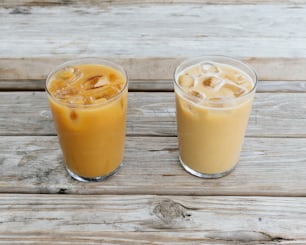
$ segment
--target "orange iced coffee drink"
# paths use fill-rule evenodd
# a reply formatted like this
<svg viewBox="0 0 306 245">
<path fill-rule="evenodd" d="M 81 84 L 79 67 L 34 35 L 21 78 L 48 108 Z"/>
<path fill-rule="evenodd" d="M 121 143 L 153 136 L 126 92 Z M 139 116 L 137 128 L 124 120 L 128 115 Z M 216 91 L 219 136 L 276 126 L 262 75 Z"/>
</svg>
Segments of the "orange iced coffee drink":
<svg viewBox="0 0 306 245">
<path fill-rule="evenodd" d="M 48 97 L 65 163 L 67 170 L 72 177 L 80 181 L 97 181 L 102 180 L 115 173 L 123 161 L 125 138 L 126 117 L 127 103 L 127 78 L 123 69 L 119 66 L 110 62 L 96 59 L 84 59 L 66 63 L 57 68 L 48 76 L 46 84 L 46 89 L 48 93 Z"/>
<path fill-rule="evenodd" d="M 239 160 L 241 150 L 256 87 L 257 80 L 256 75 L 246 64 L 230 58 L 224 57 L 213 56 L 211 57 L 203 57 L 190 60 L 184 62 L 176 69 L 175 76 L 176 112 L 177 118 L 179 149 L 179 153 L 180 161 L 185 170 L 194 175 L 205 178 L 216 178 L 221 177 L 231 172 Z"/>
</svg>

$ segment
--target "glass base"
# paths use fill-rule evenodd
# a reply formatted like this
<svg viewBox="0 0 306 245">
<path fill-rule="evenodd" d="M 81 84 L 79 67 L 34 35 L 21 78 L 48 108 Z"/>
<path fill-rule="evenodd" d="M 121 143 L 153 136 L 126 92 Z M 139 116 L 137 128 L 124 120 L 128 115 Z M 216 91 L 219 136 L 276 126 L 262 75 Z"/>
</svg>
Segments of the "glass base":
<svg viewBox="0 0 306 245">
<path fill-rule="evenodd" d="M 93 177 L 94 178 L 83 177 L 76 174 L 68 168 L 66 166 L 66 169 L 70 176 L 76 180 L 80 181 L 81 182 L 97 182 L 102 181 L 108 178 L 113 175 L 119 170 L 122 165 L 122 162 L 116 169 L 107 175 L 103 176 Z"/>
<path fill-rule="evenodd" d="M 182 161 L 181 157 L 179 157 L 179 160 L 182 167 L 190 174 L 201 178 L 212 179 L 220 178 L 225 176 L 229 174 L 235 169 L 236 165 L 232 168 L 226 171 L 221 173 L 211 174 L 207 174 L 196 171 L 192 169 Z"/>
</svg>

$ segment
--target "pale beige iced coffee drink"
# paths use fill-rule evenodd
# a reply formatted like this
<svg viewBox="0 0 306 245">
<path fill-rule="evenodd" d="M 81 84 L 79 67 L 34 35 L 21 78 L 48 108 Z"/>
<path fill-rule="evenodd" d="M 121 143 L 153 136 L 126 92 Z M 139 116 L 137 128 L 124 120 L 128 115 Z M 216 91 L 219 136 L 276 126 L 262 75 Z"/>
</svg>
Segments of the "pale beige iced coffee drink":
<svg viewBox="0 0 306 245">
<path fill-rule="evenodd" d="M 177 69 L 175 75 L 176 109 L 178 132 L 180 163 L 190 173 L 197 176 L 207 178 L 216 178 L 221 177 L 232 171 L 239 160 L 240 153 L 251 109 L 256 86 L 256 75 L 246 64 L 230 58 L 214 56 L 215 57 L 202 57 L 187 61 L 181 64 Z"/>
</svg>

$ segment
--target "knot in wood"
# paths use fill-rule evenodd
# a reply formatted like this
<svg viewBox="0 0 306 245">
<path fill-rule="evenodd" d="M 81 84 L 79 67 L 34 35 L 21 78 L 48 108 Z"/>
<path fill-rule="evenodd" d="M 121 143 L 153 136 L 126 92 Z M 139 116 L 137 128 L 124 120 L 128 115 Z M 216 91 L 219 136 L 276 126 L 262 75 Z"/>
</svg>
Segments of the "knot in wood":
<svg viewBox="0 0 306 245">
<path fill-rule="evenodd" d="M 179 220 L 185 219 L 186 216 L 191 216 L 186 212 L 185 207 L 184 207 L 180 204 L 169 199 L 167 199 L 159 202 L 155 207 L 153 211 L 154 214 L 161 220 L 166 224 L 173 224 L 171 223 L 176 222 Z"/>
</svg>

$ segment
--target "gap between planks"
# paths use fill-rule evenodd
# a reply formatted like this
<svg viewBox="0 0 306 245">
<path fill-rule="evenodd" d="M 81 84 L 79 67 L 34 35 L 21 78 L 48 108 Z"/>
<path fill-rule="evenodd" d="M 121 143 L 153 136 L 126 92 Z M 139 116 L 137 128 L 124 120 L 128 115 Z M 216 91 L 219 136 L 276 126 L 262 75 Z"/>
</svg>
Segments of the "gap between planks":
<svg viewBox="0 0 306 245">
<path fill-rule="evenodd" d="M 257 86 L 256 93 L 281 93 L 302 93 L 306 92 L 306 80 L 294 81 L 270 81 L 265 80 L 261 81 L 258 81 Z M 148 80 L 129 80 L 129 92 L 173 92 L 173 80 Z M 26 91 L 45 91 L 45 80 L 0 80 L 0 92 Z"/>
</svg>

